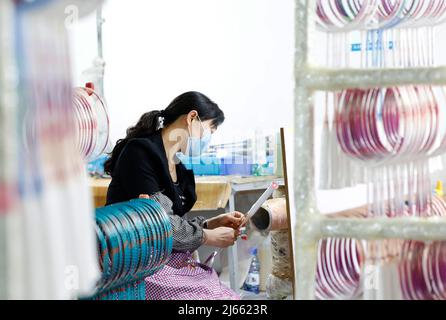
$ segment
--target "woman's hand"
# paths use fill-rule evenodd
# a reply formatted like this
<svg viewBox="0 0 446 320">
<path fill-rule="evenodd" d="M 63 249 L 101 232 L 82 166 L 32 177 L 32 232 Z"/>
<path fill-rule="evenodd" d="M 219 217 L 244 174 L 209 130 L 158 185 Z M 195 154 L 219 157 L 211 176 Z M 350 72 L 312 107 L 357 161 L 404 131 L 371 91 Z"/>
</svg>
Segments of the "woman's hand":
<svg viewBox="0 0 446 320">
<path fill-rule="evenodd" d="M 222 214 L 208 220 L 207 221 L 207 229 L 214 229 L 220 227 L 228 227 L 237 230 L 240 228 L 245 226 L 247 221 L 245 215 L 237 211 L 234 211 L 234 212 Z"/>
<path fill-rule="evenodd" d="M 234 244 L 240 232 L 232 228 L 226 227 L 219 227 L 211 230 L 209 229 L 203 229 L 205 236 L 204 245 L 222 248 L 225 248 Z"/>
</svg>

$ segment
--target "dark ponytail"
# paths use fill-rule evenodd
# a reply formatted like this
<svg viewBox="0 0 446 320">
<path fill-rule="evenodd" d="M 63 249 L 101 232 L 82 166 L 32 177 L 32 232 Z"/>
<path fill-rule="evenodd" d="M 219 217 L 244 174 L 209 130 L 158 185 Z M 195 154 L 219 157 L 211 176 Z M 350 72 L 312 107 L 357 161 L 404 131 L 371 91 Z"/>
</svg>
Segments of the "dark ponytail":
<svg viewBox="0 0 446 320">
<path fill-rule="evenodd" d="M 202 93 L 191 91 L 182 94 L 173 100 L 165 110 L 148 112 L 143 114 L 135 126 L 128 128 L 126 132 L 126 137 L 117 141 L 116 145 L 110 154 L 110 158 L 105 162 L 104 167 L 106 173 L 111 175 L 119 156 L 127 143 L 131 139 L 138 138 L 150 135 L 160 129 L 160 119 L 163 118 L 163 126 L 166 127 L 175 121 L 181 116 L 187 114 L 192 110 L 196 110 L 199 116 L 202 121 L 208 120 L 212 120 L 212 126 L 217 127 L 224 121 L 224 113 L 215 103 Z"/>
</svg>

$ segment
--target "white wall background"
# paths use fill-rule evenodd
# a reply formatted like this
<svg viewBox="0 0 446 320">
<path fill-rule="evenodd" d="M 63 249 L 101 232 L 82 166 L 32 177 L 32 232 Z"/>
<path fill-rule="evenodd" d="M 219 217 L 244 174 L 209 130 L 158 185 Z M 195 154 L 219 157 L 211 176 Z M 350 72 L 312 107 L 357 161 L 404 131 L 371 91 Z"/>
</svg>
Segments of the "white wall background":
<svg viewBox="0 0 446 320">
<path fill-rule="evenodd" d="M 226 114 L 226 121 L 214 138 L 214 142 L 223 142 L 246 137 L 253 132 L 255 128 L 274 129 L 292 124 L 293 84 L 293 59 L 294 45 L 293 32 L 294 0 L 288 0 L 168 0 L 158 1 L 136 0 L 108 0 L 104 7 L 103 14 L 106 21 L 104 25 L 104 57 L 106 62 L 105 91 L 110 110 L 112 127 L 111 136 L 113 142 L 125 134 L 125 129 L 136 122 L 141 114 L 150 110 L 165 108 L 173 98 L 185 91 L 196 90 L 204 93 L 217 102 Z M 82 85 L 81 72 L 89 67 L 97 53 L 95 15 L 81 21 L 72 31 L 75 83 Z"/>
</svg>

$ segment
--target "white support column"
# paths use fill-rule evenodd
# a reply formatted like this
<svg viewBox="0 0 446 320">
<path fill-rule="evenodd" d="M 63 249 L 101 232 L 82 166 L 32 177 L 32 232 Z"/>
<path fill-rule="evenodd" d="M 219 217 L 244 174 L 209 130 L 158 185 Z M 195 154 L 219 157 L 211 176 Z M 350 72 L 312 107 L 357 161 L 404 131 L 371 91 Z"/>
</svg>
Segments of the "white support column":
<svg viewBox="0 0 446 320">
<path fill-rule="evenodd" d="M 294 190 L 296 222 L 294 236 L 294 247 L 295 285 L 296 291 L 294 296 L 298 299 L 313 299 L 317 256 L 317 240 L 307 238 L 307 221 L 311 221 L 311 217 L 319 213 L 316 212 L 314 170 L 314 129 L 313 122 L 314 118 L 312 92 L 305 86 L 305 80 L 309 54 L 309 41 L 314 25 L 313 15 L 315 11 L 315 0 L 297 0 L 295 11 L 296 16 L 295 35 L 295 77 L 296 81 L 295 88 L 295 146 L 294 169 Z"/>
<path fill-rule="evenodd" d="M 340 238 L 354 238 L 368 240 L 391 239 L 399 239 L 425 241 L 442 240 L 446 240 L 446 218 L 442 217 L 434 217 L 428 218 L 412 217 L 396 218 L 379 217 L 366 219 L 354 218 L 339 218 L 335 219 L 329 218 L 323 218 L 312 228 L 313 232 L 308 236 L 313 236 L 319 238 L 335 237 Z"/>
<path fill-rule="evenodd" d="M 316 90 L 327 90 L 331 91 L 352 88 L 368 88 L 394 86 L 416 84 L 423 84 L 446 85 L 446 66 L 432 68 L 427 67 L 413 68 L 374 69 L 344 69 L 340 70 L 325 68 L 308 68 L 304 71 L 300 70 L 302 76 L 301 80 L 305 81 L 306 87 Z"/>
</svg>

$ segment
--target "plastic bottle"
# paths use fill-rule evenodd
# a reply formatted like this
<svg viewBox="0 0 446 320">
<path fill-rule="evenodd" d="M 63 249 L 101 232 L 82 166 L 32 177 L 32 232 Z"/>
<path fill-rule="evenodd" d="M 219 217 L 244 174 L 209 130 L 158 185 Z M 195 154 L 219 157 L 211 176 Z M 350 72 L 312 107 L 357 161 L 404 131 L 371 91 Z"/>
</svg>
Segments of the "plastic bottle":
<svg viewBox="0 0 446 320">
<path fill-rule="evenodd" d="M 260 263 L 257 254 L 257 248 L 253 248 L 251 252 L 252 258 L 249 270 L 248 275 L 242 288 L 246 291 L 252 292 L 256 294 L 259 294 L 260 290 Z"/>
</svg>

